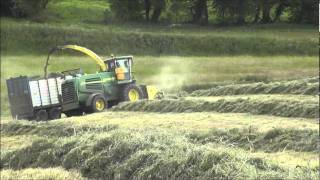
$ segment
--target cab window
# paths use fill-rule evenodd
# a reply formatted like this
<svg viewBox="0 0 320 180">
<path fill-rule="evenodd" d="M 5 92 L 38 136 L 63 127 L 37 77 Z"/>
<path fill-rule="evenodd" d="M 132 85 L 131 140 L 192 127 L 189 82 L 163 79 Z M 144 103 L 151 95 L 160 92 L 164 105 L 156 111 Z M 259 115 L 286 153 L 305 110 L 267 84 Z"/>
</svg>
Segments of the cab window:
<svg viewBox="0 0 320 180">
<path fill-rule="evenodd" d="M 122 67 L 120 68 L 123 68 L 124 72 L 128 72 L 129 71 L 128 60 L 129 59 L 120 59 L 116 60 L 116 67 L 118 68 Z"/>
</svg>

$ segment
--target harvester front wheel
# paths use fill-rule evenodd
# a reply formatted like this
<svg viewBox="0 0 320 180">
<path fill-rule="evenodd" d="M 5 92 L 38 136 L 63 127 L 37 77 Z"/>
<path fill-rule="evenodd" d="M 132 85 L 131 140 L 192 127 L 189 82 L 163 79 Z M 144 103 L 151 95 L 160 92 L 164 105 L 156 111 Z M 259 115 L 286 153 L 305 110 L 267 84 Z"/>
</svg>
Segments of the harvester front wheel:
<svg viewBox="0 0 320 180">
<path fill-rule="evenodd" d="M 143 97 L 143 93 L 142 91 L 137 85 L 133 84 L 128 84 L 130 85 L 127 85 L 124 89 L 122 93 L 123 93 L 122 96 L 122 101 L 128 101 L 133 102 L 137 101 L 141 99 L 143 99 L 144 95 Z"/>
<path fill-rule="evenodd" d="M 105 109 L 107 108 L 107 104 L 104 98 L 100 96 L 95 96 L 93 99 L 92 103 L 91 108 L 93 112 L 101 112 Z"/>
</svg>

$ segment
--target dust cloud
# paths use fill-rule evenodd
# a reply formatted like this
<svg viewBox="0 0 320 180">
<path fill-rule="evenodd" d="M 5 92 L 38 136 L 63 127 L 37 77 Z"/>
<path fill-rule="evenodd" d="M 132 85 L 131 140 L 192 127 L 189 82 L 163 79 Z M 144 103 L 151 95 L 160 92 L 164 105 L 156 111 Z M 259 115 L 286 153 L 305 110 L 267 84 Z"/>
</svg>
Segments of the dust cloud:
<svg viewBox="0 0 320 180">
<path fill-rule="evenodd" d="M 175 58 L 171 59 L 168 59 L 164 65 L 160 68 L 160 72 L 149 79 L 149 82 L 151 82 L 160 89 L 163 90 L 170 92 L 174 92 L 179 90 L 183 85 L 188 83 L 188 79 L 191 77 L 190 72 L 190 66 L 182 60 Z"/>
</svg>

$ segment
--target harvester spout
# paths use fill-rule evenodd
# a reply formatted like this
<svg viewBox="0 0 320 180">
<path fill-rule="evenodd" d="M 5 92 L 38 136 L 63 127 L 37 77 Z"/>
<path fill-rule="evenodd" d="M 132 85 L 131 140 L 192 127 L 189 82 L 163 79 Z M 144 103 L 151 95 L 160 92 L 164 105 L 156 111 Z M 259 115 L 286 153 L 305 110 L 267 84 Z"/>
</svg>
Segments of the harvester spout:
<svg viewBox="0 0 320 180">
<path fill-rule="evenodd" d="M 83 53 L 87 55 L 93 59 L 99 66 L 102 72 L 107 70 L 107 67 L 103 60 L 102 60 L 100 56 L 97 55 L 97 54 L 90 50 L 84 47 L 79 46 L 75 45 L 65 45 L 63 46 L 58 46 L 54 48 L 49 52 L 46 63 L 44 69 L 45 73 L 44 77 L 46 78 L 47 74 L 47 67 L 49 64 L 49 58 L 52 53 L 57 50 L 71 49 L 82 52 Z"/>
</svg>

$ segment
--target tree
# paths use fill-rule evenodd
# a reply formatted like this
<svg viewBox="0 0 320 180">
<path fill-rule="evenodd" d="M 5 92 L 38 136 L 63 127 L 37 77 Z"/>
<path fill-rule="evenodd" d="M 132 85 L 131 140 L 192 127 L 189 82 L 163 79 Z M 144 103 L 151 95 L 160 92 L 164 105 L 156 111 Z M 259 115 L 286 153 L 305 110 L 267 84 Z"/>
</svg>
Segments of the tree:
<svg viewBox="0 0 320 180">
<path fill-rule="evenodd" d="M 110 8 L 113 15 L 115 19 L 117 19 L 121 21 L 138 21 L 143 19 L 144 0 L 109 0 L 110 4 Z"/>
<path fill-rule="evenodd" d="M 151 21 L 154 22 L 158 22 L 159 20 L 159 18 L 162 12 L 165 7 L 166 3 L 165 4 L 165 0 L 152 0 L 151 3 L 152 9 L 153 7 L 153 12 L 151 17 Z"/>
<path fill-rule="evenodd" d="M 207 0 L 196 0 L 192 2 L 192 5 L 190 11 L 192 14 L 192 22 L 196 24 L 201 24 L 205 25 L 208 24 L 208 11 Z"/>
<path fill-rule="evenodd" d="M 213 6 L 218 17 L 223 24 L 230 23 L 234 24 L 238 24 L 240 25 L 246 23 L 246 18 L 255 6 L 252 6 L 252 0 L 213 0 Z"/>
<path fill-rule="evenodd" d="M 246 5 L 246 1 L 244 0 L 237 0 L 237 2 L 236 2 L 238 9 L 237 7 L 237 12 L 236 12 L 238 17 L 237 20 L 237 22 L 236 23 L 240 25 L 245 23 L 245 19 Z"/>
<path fill-rule="evenodd" d="M 110 0 L 111 8 L 111 10 L 115 18 L 124 21 L 139 21 L 144 19 L 147 21 L 158 22 L 162 12 L 165 7 L 165 0 Z"/>
<path fill-rule="evenodd" d="M 145 17 L 148 22 L 150 18 L 149 16 L 151 7 L 151 0 L 145 0 L 144 3 L 145 13 Z"/>
<path fill-rule="evenodd" d="M 304 1 L 296 0 L 292 0 L 289 5 L 289 9 L 290 19 L 292 22 L 299 23 L 307 23 L 318 24 L 318 15 L 319 17 L 318 10 L 318 5 L 319 1 L 313 0 L 302 0 Z"/>
<path fill-rule="evenodd" d="M 30 17 L 38 15 L 40 13 L 47 8 L 48 2 L 49 4 L 50 0 L 1 0 L 1 15 L 17 17 L 16 18 L 26 17 Z"/>
<path fill-rule="evenodd" d="M 276 8 L 275 12 L 275 16 L 273 20 L 272 21 L 274 22 L 279 21 L 280 17 L 285 9 L 285 8 L 289 6 L 289 4 L 288 0 L 279 0 L 279 1 Z"/>
<path fill-rule="evenodd" d="M 215 10 L 217 16 L 219 20 L 223 24 L 224 24 L 229 20 L 226 20 L 229 15 L 230 17 L 230 9 L 232 1 L 233 0 L 213 0 L 213 7 Z"/>
<path fill-rule="evenodd" d="M 271 8 L 271 4 L 270 0 L 262 0 L 262 16 L 261 23 L 269 23 L 271 22 L 270 13 Z"/>
<path fill-rule="evenodd" d="M 1 16 L 12 16 L 12 12 L 11 9 L 13 8 L 14 4 L 15 3 L 11 0 L 2 0 L 0 1 L 1 11 Z"/>
</svg>

